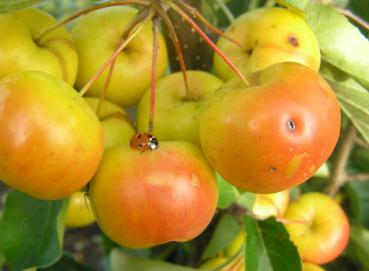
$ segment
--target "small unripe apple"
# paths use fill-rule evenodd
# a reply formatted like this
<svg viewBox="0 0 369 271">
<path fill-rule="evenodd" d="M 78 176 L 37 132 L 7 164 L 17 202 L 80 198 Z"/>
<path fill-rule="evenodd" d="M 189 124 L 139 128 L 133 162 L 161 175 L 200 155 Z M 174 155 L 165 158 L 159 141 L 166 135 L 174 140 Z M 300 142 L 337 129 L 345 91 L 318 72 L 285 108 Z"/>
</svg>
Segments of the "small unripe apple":
<svg viewBox="0 0 369 271">
<path fill-rule="evenodd" d="M 280 63 L 250 76 L 251 87 L 236 84 L 232 89 L 227 85 L 218 90 L 201 116 L 199 125 L 200 137 L 202 148 L 212 166 L 223 178 L 239 188 L 256 193 L 274 193 L 291 188 L 308 180 L 315 172 L 330 156 L 337 142 L 340 131 L 340 109 L 336 96 L 330 87 L 318 73 L 301 64 L 293 63 Z"/>
<path fill-rule="evenodd" d="M 0 36 L 2 37 L 0 45 L 0 79 L 13 73 L 26 70 L 41 71 L 62 79 L 73 86 L 76 78 L 78 65 L 78 56 L 74 45 L 68 32 L 62 27 L 58 28 L 39 39 L 37 39 L 40 34 L 49 27 L 55 24 L 56 20 L 46 13 L 33 8 L 28 8 L 13 12 L 0 14 Z"/>
<path fill-rule="evenodd" d="M 320 264 L 328 263 L 338 257 L 344 250 L 348 242 L 350 229 L 348 220 L 346 214 L 336 202 L 328 196 L 321 193 L 314 192 L 304 194 L 298 199 L 290 204 L 284 217 L 297 223 L 289 223 L 285 225 L 291 239 L 296 245 L 303 260 L 311 263 Z"/>
<path fill-rule="evenodd" d="M 123 145 L 110 148 L 105 153 L 99 169 L 90 185 L 90 193 L 92 206 L 98 223 L 104 232 L 114 241 L 121 245 L 131 248 L 143 248 L 174 241 L 184 242 L 196 237 L 206 228 L 213 216 L 216 208 L 218 192 L 215 176 L 203 155 L 197 147 L 187 142 L 175 141 L 171 142 L 160 142 L 159 149 L 142 151 Z"/>
<path fill-rule="evenodd" d="M 71 198 L 70 198 L 66 214 L 65 223 L 65 227 L 75 228 L 84 227 L 90 225 L 96 220 L 92 211 L 90 201 L 85 192 L 77 192 L 72 194 Z"/>
<path fill-rule="evenodd" d="M 318 265 L 311 263 L 304 262 L 303 265 L 302 271 L 325 271 L 325 269 L 324 269 Z"/>
<path fill-rule="evenodd" d="M 257 194 L 255 202 L 253 206 L 252 211 L 257 217 L 261 219 L 265 219 L 272 216 L 279 217 L 283 217 L 283 216 L 288 206 L 290 197 L 288 189 L 287 191 L 282 191 L 277 193 L 267 194 Z"/>
<path fill-rule="evenodd" d="M 102 104 L 100 113 L 98 117 L 99 117 L 104 133 L 105 143 L 105 149 L 121 144 L 129 144 L 131 138 L 136 132 L 130 119 L 127 113 L 119 106 L 108 101 L 104 101 Z M 91 97 L 86 97 L 84 99 L 94 112 L 97 112 L 99 102 L 99 98 Z"/>
<path fill-rule="evenodd" d="M 103 132 L 97 117 L 75 90 L 66 83 L 45 73 L 37 72 L 21 72 L 7 77 L 0 81 L 0 179 L 6 184 L 36 198 L 51 200 L 63 198 L 81 189 L 93 176 L 100 162 L 103 151 Z"/>
<path fill-rule="evenodd" d="M 155 112 L 154 119 L 154 128 L 153 132 L 159 140 L 186 140 L 199 146 L 200 142 L 198 132 L 198 123 L 199 117 L 207 103 L 214 93 L 223 83 L 220 79 L 208 73 L 200 71 L 187 71 L 188 82 L 189 86 L 189 93 L 186 93 L 183 77 L 181 72 L 168 75 L 159 80 L 157 84 Z M 137 123 L 138 131 L 142 132 L 147 130 L 148 126 L 150 111 L 150 89 L 143 96 L 139 104 L 137 114 Z"/>
<path fill-rule="evenodd" d="M 71 32 L 72 36 L 77 48 L 80 62 L 76 84 L 77 88 L 82 88 L 86 83 L 92 77 L 114 52 L 118 45 L 122 42 L 123 34 L 126 28 L 137 13 L 136 9 L 129 7 L 111 7 L 96 11 L 80 18 L 76 23 Z M 110 82 L 106 98 L 111 101 L 121 106 L 131 106 L 137 104 L 144 91 L 150 86 L 153 48 L 152 22 L 148 21 L 140 32 L 119 55 L 115 63 L 114 70 Z M 160 78 L 166 70 L 168 62 L 166 46 L 162 34 L 159 37 L 159 45 L 157 71 L 157 78 Z M 90 87 L 88 95 L 99 97 L 101 92 L 104 88 L 105 82 L 108 75 L 108 70 Z"/>
<path fill-rule="evenodd" d="M 236 45 L 225 38 L 221 37 L 216 45 L 235 63 L 238 68 L 245 72 L 255 72 L 266 68 L 274 64 L 284 62 L 295 62 L 306 65 L 316 71 L 319 71 L 320 61 L 320 52 L 317 40 L 313 32 L 303 18 L 291 11 L 282 8 L 268 7 L 254 10 L 246 13 L 235 20 L 226 31 L 226 34 L 239 42 L 241 47 Z M 235 74 L 219 56 L 215 54 L 214 61 L 214 68 L 216 75 L 225 80 L 232 78 Z"/>
</svg>

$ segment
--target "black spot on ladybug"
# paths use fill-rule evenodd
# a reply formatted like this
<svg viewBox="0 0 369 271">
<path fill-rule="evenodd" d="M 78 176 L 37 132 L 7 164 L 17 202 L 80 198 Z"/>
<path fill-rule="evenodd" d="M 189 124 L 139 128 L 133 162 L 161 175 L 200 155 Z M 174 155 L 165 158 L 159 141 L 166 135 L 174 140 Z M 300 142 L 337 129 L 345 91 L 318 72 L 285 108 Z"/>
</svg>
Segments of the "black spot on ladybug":
<svg viewBox="0 0 369 271">
<path fill-rule="evenodd" d="M 149 138 L 153 138 L 153 135 L 149 134 L 151 135 L 148 135 Z"/>
<path fill-rule="evenodd" d="M 138 134 L 137 137 L 139 139 L 143 136 L 140 134 Z"/>
<path fill-rule="evenodd" d="M 294 121 L 292 120 L 288 120 L 287 125 L 289 131 L 294 132 L 296 129 L 296 125 Z"/>
<path fill-rule="evenodd" d="M 295 47 L 298 47 L 299 46 L 299 42 L 296 36 L 292 35 L 291 34 L 288 38 L 288 43 Z"/>
</svg>

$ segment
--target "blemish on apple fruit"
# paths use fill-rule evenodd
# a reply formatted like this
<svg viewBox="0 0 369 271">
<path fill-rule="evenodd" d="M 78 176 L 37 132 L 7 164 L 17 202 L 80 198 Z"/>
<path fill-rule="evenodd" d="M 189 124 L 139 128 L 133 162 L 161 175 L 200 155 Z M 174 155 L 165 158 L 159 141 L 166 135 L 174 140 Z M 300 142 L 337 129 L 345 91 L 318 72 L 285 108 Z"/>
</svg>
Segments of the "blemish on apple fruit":
<svg viewBox="0 0 369 271">
<path fill-rule="evenodd" d="M 271 173 L 275 173 L 277 170 L 277 168 L 275 167 L 271 167 L 270 170 Z"/>
<path fill-rule="evenodd" d="M 307 153 L 303 153 L 298 155 L 297 155 L 292 158 L 287 165 L 286 170 L 286 175 L 288 179 L 292 178 L 293 176 L 298 170 L 302 162 L 303 158 L 307 157 L 308 155 Z"/>
<path fill-rule="evenodd" d="M 299 46 L 299 42 L 296 36 L 292 34 L 290 35 L 289 35 L 288 39 L 288 43 L 295 47 L 298 47 Z"/>
<path fill-rule="evenodd" d="M 196 187 L 199 187 L 200 186 L 198 177 L 197 176 L 193 174 L 192 177 L 192 185 Z"/>
<path fill-rule="evenodd" d="M 288 119 L 287 126 L 289 131 L 294 132 L 296 129 L 296 125 L 294 121 L 290 119 L 289 121 Z"/>
</svg>

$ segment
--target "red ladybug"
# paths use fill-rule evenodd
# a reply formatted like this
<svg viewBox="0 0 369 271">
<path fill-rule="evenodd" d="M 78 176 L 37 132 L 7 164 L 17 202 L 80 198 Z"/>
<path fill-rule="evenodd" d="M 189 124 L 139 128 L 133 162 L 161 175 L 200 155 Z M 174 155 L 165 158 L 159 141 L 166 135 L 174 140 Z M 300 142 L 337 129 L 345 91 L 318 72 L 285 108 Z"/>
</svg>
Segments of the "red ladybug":
<svg viewBox="0 0 369 271">
<path fill-rule="evenodd" d="M 141 151 L 142 152 L 146 151 L 147 150 L 154 150 L 158 148 L 159 147 L 159 143 L 157 139 L 152 135 L 150 133 L 144 132 L 145 133 L 140 133 L 136 134 L 131 138 L 130 145 L 133 148 Z"/>
</svg>

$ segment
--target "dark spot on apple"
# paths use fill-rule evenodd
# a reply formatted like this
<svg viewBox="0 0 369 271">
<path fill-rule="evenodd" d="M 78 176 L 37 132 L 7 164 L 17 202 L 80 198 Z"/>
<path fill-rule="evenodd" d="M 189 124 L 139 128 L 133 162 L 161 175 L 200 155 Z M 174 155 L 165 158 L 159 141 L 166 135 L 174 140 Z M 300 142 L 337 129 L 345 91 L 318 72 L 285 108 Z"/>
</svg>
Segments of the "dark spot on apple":
<svg viewBox="0 0 369 271">
<path fill-rule="evenodd" d="M 298 47 L 299 46 L 299 42 L 296 36 L 292 34 L 288 37 L 288 43 L 295 47 Z"/>
<path fill-rule="evenodd" d="M 251 56 L 254 50 L 251 48 L 249 49 L 247 49 L 246 52 L 249 56 Z"/>
<path fill-rule="evenodd" d="M 275 167 L 271 167 L 270 170 L 271 173 L 275 173 L 277 170 L 277 168 Z"/>
<path fill-rule="evenodd" d="M 289 121 L 288 119 L 287 126 L 289 131 L 294 132 L 296 129 L 296 125 L 294 121 L 290 119 Z"/>
</svg>

